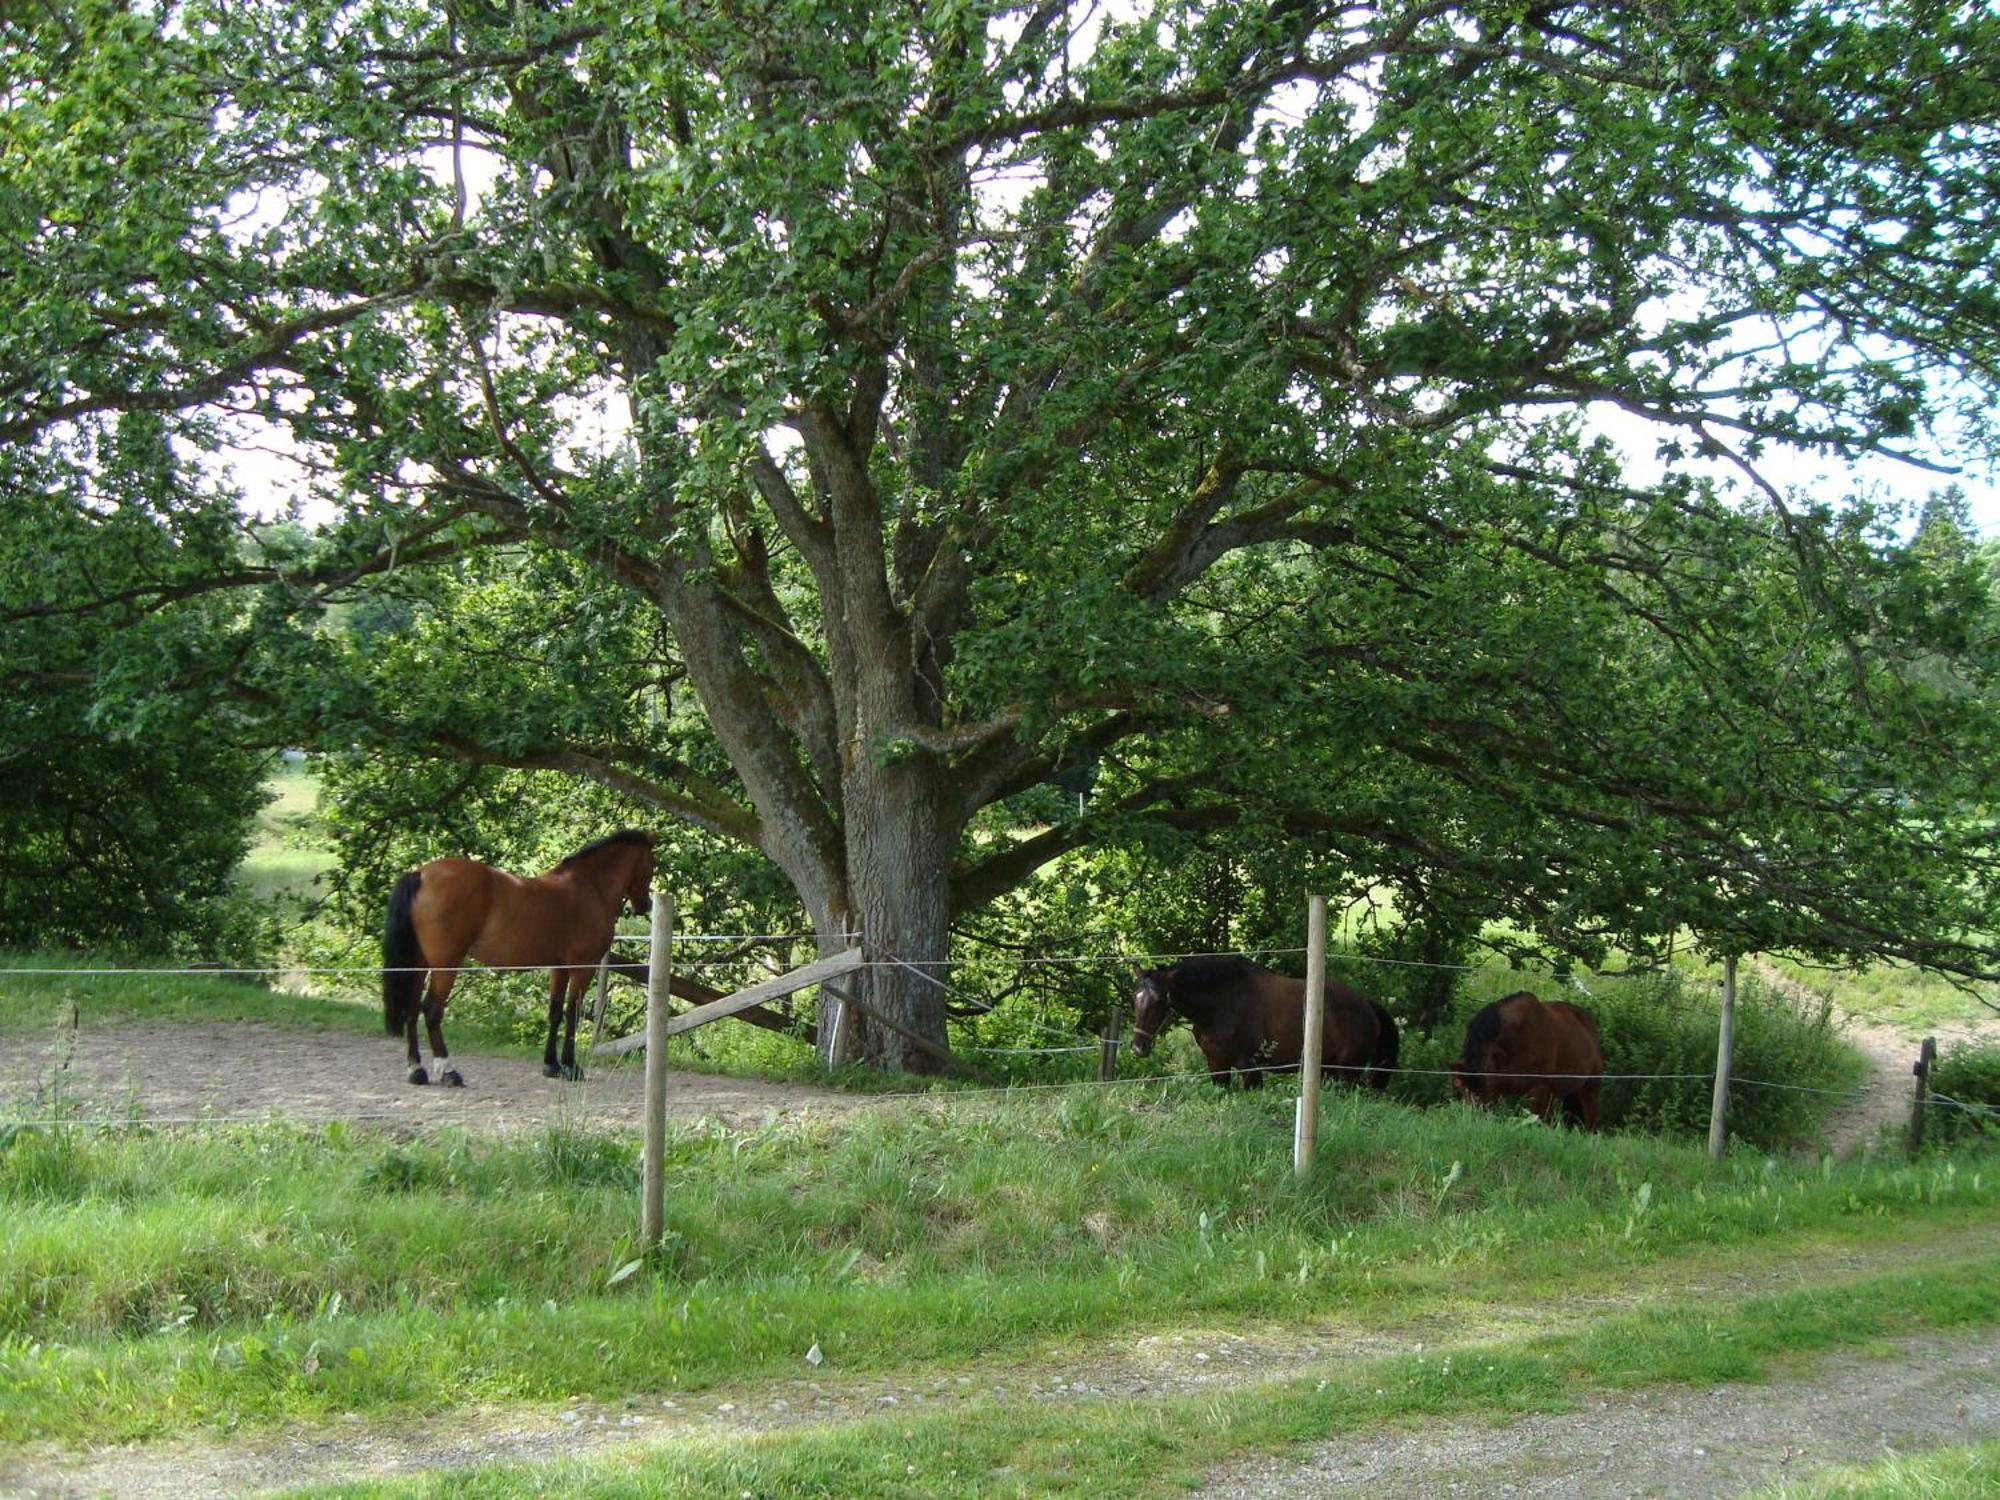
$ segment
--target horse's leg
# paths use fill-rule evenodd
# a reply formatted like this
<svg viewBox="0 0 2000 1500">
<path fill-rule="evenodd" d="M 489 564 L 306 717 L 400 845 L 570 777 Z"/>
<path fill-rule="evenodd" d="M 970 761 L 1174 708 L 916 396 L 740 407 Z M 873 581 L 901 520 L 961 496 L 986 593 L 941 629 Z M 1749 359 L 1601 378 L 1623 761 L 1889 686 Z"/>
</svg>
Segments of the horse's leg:
<svg viewBox="0 0 2000 1500">
<path fill-rule="evenodd" d="M 1529 1092 L 1529 1104 L 1534 1113 L 1546 1124 L 1550 1124 L 1555 1102 L 1554 1090 L 1545 1082 L 1537 1082 Z"/>
<path fill-rule="evenodd" d="M 442 1034 L 441 1023 L 445 1008 L 445 995 L 439 992 L 439 987 L 433 986 L 426 1000 L 424 1011 L 426 1026 L 438 1082 L 446 1086 L 463 1087 L 465 1081 L 458 1069 L 450 1063 L 447 1047 Z"/>
<path fill-rule="evenodd" d="M 442 1018 L 457 977 L 457 970 L 452 968 L 433 972 L 429 978 L 422 1008 L 432 1054 L 432 1071 L 438 1084 L 461 1088 L 465 1084 L 462 1074 L 451 1064 L 441 1028 Z"/>
<path fill-rule="evenodd" d="M 583 995 L 589 984 L 590 970 L 575 970 L 568 979 L 564 1038 L 561 1056 L 561 1073 L 566 1079 L 581 1080 L 584 1072 L 576 1063 L 575 1038 Z"/>
<path fill-rule="evenodd" d="M 1209 1067 L 1209 1075 L 1212 1082 L 1226 1093 L 1232 1089 L 1232 1080 L 1231 1076 L 1232 1060 L 1227 1053 L 1210 1052 L 1207 1048 L 1203 1048 L 1204 1055 Z M 1246 1087 L 1250 1086 L 1253 1074 L 1246 1072 L 1244 1076 Z"/>
<path fill-rule="evenodd" d="M 545 1048 L 543 1073 L 549 1077 L 561 1077 L 561 1069 L 558 1062 L 557 1039 L 561 1022 L 567 979 L 562 969 L 551 969 L 549 995 L 547 1037 Z"/>
<path fill-rule="evenodd" d="M 1579 1105 L 1579 1116 L 1582 1126 L 1586 1131 L 1595 1132 L 1597 1128 L 1601 1082 L 1594 1078 L 1581 1089 L 1576 1097 Z"/>
<path fill-rule="evenodd" d="M 431 1079 L 423 1065 L 418 1039 L 418 1026 L 419 1012 L 426 1008 L 421 1004 L 414 1004 L 409 1006 L 405 1014 L 406 1050 L 409 1067 L 407 1081 L 414 1085 L 427 1085 Z"/>
</svg>

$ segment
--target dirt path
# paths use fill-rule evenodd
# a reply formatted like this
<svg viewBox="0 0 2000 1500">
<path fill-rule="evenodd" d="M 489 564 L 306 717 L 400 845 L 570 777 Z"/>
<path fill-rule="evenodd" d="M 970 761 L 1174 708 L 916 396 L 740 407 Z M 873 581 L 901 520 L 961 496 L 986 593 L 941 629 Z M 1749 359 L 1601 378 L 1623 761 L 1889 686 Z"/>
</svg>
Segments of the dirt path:
<svg viewBox="0 0 2000 1500">
<path fill-rule="evenodd" d="M 1846 1357 L 1819 1365 L 1806 1374 L 1762 1385 L 1656 1389 L 1591 1399 L 1574 1412 L 1526 1417 L 1505 1425 L 1458 1421 L 1356 1436 L 1317 1447 L 1305 1462 L 1266 1460 L 1212 1475 L 1202 1493 L 1211 1500 L 1285 1500 L 1365 1493 L 1373 1500 L 1433 1500 L 1447 1496 L 1563 1497 L 1567 1500 L 1627 1500 L 1632 1497 L 1692 1500 L 1729 1496 L 1834 1465 L 2000 1436 L 2000 1329 L 1948 1339 L 1903 1342 L 1890 1359 Z"/>
<path fill-rule="evenodd" d="M 611 1449 L 858 1421 L 888 1413 L 976 1412 L 986 1402 L 1144 1401 L 1245 1389 L 1380 1358 L 1587 1327 L 1593 1320 L 1669 1299 L 1749 1297 L 1949 1263 L 1987 1245 L 1991 1228 L 1981 1223 L 1936 1234 L 1926 1243 L 1808 1248 L 1783 1260 L 1718 1267 L 1698 1259 L 1655 1268 L 1642 1295 L 1614 1288 L 1579 1296 L 1559 1310 L 1541 1305 L 1440 1311 L 1391 1330 L 1350 1325 L 1195 1327 L 1107 1342 L 1037 1360 L 1001 1358 L 903 1379 L 822 1369 L 759 1384 L 687 1394 L 642 1393 L 616 1401 L 454 1410 L 446 1420 L 348 1420 L 227 1439 L 200 1437 L 72 1452 L 44 1444 L 0 1452 L 0 1496 L 32 1500 L 200 1500 L 504 1463 L 588 1457 Z M 1905 1348 L 1891 1361 L 1847 1355 L 1786 1382 L 1730 1390 L 1726 1402 L 1743 1434 L 1726 1442 L 1702 1392 L 1660 1391 L 1600 1400 L 1562 1416 L 1359 1434 L 1319 1448 L 1309 1460 L 1260 1459 L 1214 1475 L 1204 1494 L 1293 1496 L 1338 1493 L 1365 1476 L 1374 1494 L 1424 1496 L 1451 1494 L 1454 1479 L 1504 1466 L 1547 1488 L 1516 1493 L 1645 1495 L 1636 1477 L 1688 1433 L 1692 1471 L 1716 1475 L 1718 1486 L 1658 1494 L 1735 1494 L 1721 1480 L 1765 1474 L 1757 1464 L 1792 1447 L 1796 1466 L 1874 1455 L 1870 1433 L 1932 1444 L 2000 1434 L 2000 1329 Z M 1384 1488 L 1381 1476 L 1394 1468 L 1430 1477 L 1410 1488 Z M 1649 1419 L 1680 1410 L 1682 1426 L 1661 1425 L 1656 1448 Z M 1502 1484 L 1479 1482 L 1463 1494 L 1503 1494 Z M 1599 1490 L 1574 1489 L 1577 1475 L 1603 1480 Z"/>
<path fill-rule="evenodd" d="M 392 1038 L 342 1030 L 310 1030 L 253 1022 L 138 1022 L 80 1030 L 62 1085 L 66 1102 L 94 1116 L 135 1117 L 159 1122 L 211 1118 L 265 1118 L 275 1115 L 306 1121 L 371 1120 L 394 1127 L 452 1124 L 482 1129 L 520 1128 L 557 1118 L 599 1125 L 640 1125 L 643 1070 L 629 1066 L 596 1068 L 582 1083 L 568 1084 L 543 1077 L 539 1057 L 454 1052 L 469 1083 L 464 1089 L 406 1084 L 400 1046 Z M 668 1111 L 744 1124 L 767 1116 L 851 1107 L 859 1097 L 793 1084 L 676 1071 L 668 1076 Z M 58 1068 L 54 1044 L 0 1053 L 0 1106 L 26 1114 Z"/>
<path fill-rule="evenodd" d="M 1830 1151 L 1841 1160 L 1877 1145 L 1889 1128 L 1907 1125 L 1914 1085 L 1912 1067 L 1924 1036 L 1935 1036 L 1941 1047 L 1965 1040 L 2000 1038 L 2000 1016 L 1987 1023 L 1966 1022 L 1922 1023 L 1884 1023 L 1841 1011 L 1840 1030 L 1862 1053 L 1866 1064 L 1858 1099 L 1835 1107 L 1824 1130 Z M 1819 1002 L 1820 996 L 1807 985 L 1769 964 L 1753 960 L 1751 966 L 1761 980 L 1798 998 Z"/>
</svg>

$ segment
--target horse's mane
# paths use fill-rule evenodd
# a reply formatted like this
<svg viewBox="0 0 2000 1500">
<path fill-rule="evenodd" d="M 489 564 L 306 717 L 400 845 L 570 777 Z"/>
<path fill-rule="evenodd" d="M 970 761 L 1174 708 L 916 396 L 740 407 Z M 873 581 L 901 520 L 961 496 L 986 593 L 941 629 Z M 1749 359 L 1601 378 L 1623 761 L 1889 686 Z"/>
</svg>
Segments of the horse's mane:
<svg viewBox="0 0 2000 1500">
<path fill-rule="evenodd" d="M 1172 966 L 1174 988 L 1177 994 L 1183 989 L 1202 992 L 1242 982 L 1255 966 L 1242 955 L 1209 955 L 1186 957 Z"/>
<path fill-rule="evenodd" d="M 1467 1072 L 1475 1074 L 1483 1070 L 1487 1049 L 1498 1039 L 1501 1029 L 1501 1010 L 1508 1002 L 1522 997 L 1535 998 L 1530 991 L 1518 991 L 1487 1004 L 1474 1015 L 1468 1025 L 1465 1042 L 1460 1059 Z"/>
<path fill-rule="evenodd" d="M 1482 1065 L 1487 1049 L 1498 1036 L 1500 1029 L 1500 1002 L 1496 1001 L 1487 1004 L 1474 1015 L 1468 1025 L 1460 1060 L 1468 1073 L 1476 1073 Z"/>
<path fill-rule="evenodd" d="M 563 859 L 555 868 L 560 869 L 573 865 L 609 848 L 630 845 L 653 845 L 654 835 L 643 830 L 622 829 L 592 842 Z"/>
</svg>

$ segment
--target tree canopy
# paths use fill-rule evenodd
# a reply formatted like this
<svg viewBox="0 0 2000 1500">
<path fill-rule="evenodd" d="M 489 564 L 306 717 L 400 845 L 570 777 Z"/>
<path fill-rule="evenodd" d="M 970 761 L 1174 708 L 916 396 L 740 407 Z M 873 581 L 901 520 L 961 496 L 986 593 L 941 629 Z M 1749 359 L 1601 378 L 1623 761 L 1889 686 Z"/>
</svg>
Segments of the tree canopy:
<svg viewBox="0 0 2000 1500">
<path fill-rule="evenodd" d="M 1529 943 L 1578 954 L 1652 949 L 1689 927 L 1715 948 L 1886 955 L 1989 976 L 1995 665 L 1982 573 L 1953 515 L 1786 489 L 1777 456 L 1990 460 L 2000 331 L 1994 203 L 2000 200 L 2000 16 L 1932 2 L 1481 5 L 1032 1 L 414 4 L 404 0 L 48 1 L 0 19 L 0 426 L 9 527 L 44 565 L 5 580 L 8 629 L 81 611 L 127 626 L 225 596 L 234 610 L 144 692 L 226 691 L 270 741 L 581 777 L 775 865 L 820 933 L 862 930 L 882 960 L 941 961 L 953 927 L 1070 852 L 1160 839 L 1307 850 L 1316 879 L 1393 885 L 1412 923 L 1446 942 L 1501 916 Z M 244 474 L 215 457 L 243 444 L 276 447 L 332 521 L 308 534 L 248 527 Z M 889 965 L 860 992 L 880 1014 L 940 1039 L 939 988 Z M 1610 410 L 1652 429 L 1659 477 L 1638 478 L 1595 416 Z M 872 1024 L 849 1033 L 873 1057 L 907 1062 L 905 1040 Z"/>
</svg>

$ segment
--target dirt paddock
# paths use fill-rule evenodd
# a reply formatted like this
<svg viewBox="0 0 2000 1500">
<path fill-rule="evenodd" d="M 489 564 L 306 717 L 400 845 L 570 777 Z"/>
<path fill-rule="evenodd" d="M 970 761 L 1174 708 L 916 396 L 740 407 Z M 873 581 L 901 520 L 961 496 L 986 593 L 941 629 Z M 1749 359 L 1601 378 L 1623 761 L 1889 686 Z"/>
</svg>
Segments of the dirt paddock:
<svg viewBox="0 0 2000 1500">
<path fill-rule="evenodd" d="M 90 1117 L 172 1121 L 285 1118 L 311 1122 L 339 1120 L 420 1127 L 450 1124 L 489 1130 L 515 1129 L 561 1118 L 574 1124 L 640 1126 L 644 1070 L 632 1065 L 594 1067 L 576 1084 L 543 1077 L 539 1056 L 454 1051 L 466 1088 L 407 1084 L 401 1044 L 395 1039 L 342 1030 L 285 1028 L 255 1021 L 140 1022 L 80 1029 L 66 1069 L 54 1044 L 31 1044 L 0 1052 L 0 1117 L 30 1118 L 50 1108 L 49 1091 L 59 1088 L 63 1106 Z M 750 1125 L 768 1117 L 851 1108 L 860 1097 L 796 1084 L 670 1071 L 666 1105 L 672 1114 Z"/>
</svg>

